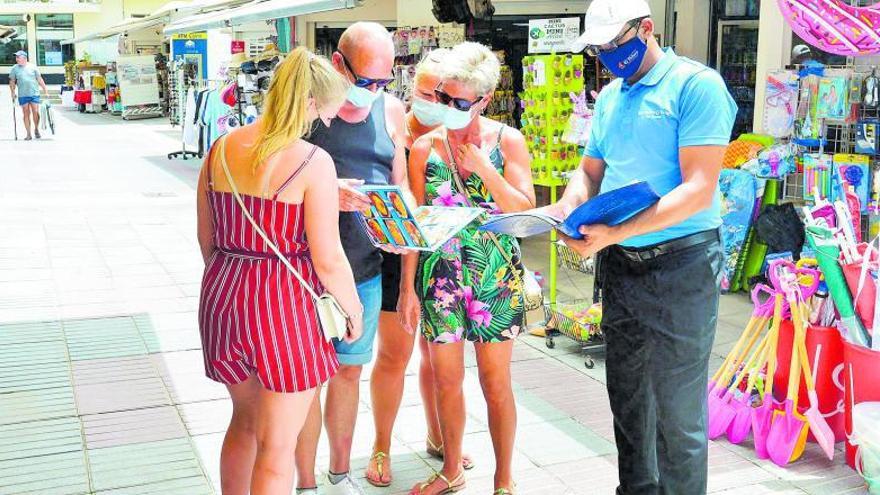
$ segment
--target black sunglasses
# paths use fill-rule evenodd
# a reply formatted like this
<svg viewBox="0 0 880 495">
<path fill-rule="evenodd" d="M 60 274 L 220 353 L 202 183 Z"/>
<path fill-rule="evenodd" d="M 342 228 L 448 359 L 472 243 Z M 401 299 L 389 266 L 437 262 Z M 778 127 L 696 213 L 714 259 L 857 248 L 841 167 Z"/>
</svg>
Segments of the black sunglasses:
<svg viewBox="0 0 880 495">
<path fill-rule="evenodd" d="M 376 79 L 366 78 L 358 75 L 353 69 L 346 56 L 340 52 L 339 53 L 345 66 L 355 79 L 354 85 L 361 88 L 367 88 L 375 84 L 377 88 L 381 89 L 386 87 L 394 81 L 394 78 Z"/>
<path fill-rule="evenodd" d="M 455 109 L 463 111 L 469 111 L 472 107 L 480 102 L 484 99 L 483 95 L 472 101 L 464 98 L 456 98 L 443 91 L 438 88 L 434 90 L 435 96 L 442 105 L 447 106 L 451 103 Z"/>
<path fill-rule="evenodd" d="M 585 49 L 586 53 L 593 57 L 597 57 L 599 54 L 611 52 L 617 49 L 623 43 L 621 42 L 628 34 L 632 30 L 638 28 L 646 17 L 631 20 L 627 25 L 627 29 L 608 43 L 601 45 L 588 45 Z"/>
</svg>

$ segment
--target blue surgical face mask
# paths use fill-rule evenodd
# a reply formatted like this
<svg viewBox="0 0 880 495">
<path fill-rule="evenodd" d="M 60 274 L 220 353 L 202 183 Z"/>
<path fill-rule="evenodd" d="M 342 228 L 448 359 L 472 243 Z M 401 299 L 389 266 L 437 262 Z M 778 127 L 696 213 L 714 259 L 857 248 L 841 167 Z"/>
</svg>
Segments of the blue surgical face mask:
<svg viewBox="0 0 880 495">
<path fill-rule="evenodd" d="M 429 101 L 415 96 L 412 101 L 412 110 L 417 120 L 423 125 L 429 127 L 436 127 L 443 123 L 444 116 L 448 108 L 438 103 Z"/>
<path fill-rule="evenodd" d="M 464 128 L 468 126 L 473 118 L 471 111 L 464 111 L 449 107 L 445 107 L 445 111 L 443 117 L 443 124 L 447 129 L 456 130 Z"/>
<path fill-rule="evenodd" d="M 599 53 L 598 57 L 608 70 L 618 77 L 627 79 L 633 76 L 639 69 L 645 56 L 647 49 L 647 44 L 637 34 L 633 39 L 621 45 L 616 49 L 612 51 Z"/>
<path fill-rule="evenodd" d="M 375 92 L 354 85 L 350 85 L 347 95 L 347 100 L 353 105 L 359 108 L 370 108 L 376 100 L 381 94 L 381 89 Z"/>
</svg>

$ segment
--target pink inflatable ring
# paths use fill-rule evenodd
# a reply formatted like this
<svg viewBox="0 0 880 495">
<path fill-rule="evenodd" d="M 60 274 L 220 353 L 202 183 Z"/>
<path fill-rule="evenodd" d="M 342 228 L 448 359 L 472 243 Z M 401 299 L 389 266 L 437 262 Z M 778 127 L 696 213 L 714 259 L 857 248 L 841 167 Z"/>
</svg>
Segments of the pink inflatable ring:
<svg viewBox="0 0 880 495">
<path fill-rule="evenodd" d="M 795 33 L 807 42 L 823 51 L 844 56 L 860 56 L 880 53 L 880 2 L 864 7 L 855 7 L 845 4 L 843 0 L 777 0 L 781 10 Z"/>
</svg>

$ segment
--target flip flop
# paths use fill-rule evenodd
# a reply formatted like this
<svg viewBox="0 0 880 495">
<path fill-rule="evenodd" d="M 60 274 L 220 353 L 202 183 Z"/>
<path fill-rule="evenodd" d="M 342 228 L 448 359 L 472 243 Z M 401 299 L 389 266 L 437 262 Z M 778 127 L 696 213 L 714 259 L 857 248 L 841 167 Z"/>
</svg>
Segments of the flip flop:
<svg viewBox="0 0 880 495">
<path fill-rule="evenodd" d="M 446 488 L 441 491 L 436 493 L 435 495 L 446 495 L 464 490 L 466 487 L 466 482 L 464 478 L 464 471 L 461 471 L 456 477 L 451 480 L 445 477 L 442 473 L 438 472 L 432 475 L 429 479 L 414 486 L 409 493 L 409 495 L 423 495 L 425 489 L 439 479 L 446 484 Z"/>
<path fill-rule="evenodd" d="M 493 493 L 493 495 L 514 495 L 514 492 L 509 489 L 505 488 L 497 488 Z"/>
<path fill-rule="evenodd" d="M 426 449 L 426 453 L 430 456 L 441 461 L 444 460 L 443 444 L 437 445 L 428 437 L 426 440 L 427 445 Z M 462 461 L 462 467 L 466 470 L 470 470 L 474 468 L 475 464 L 472 459 L 463 454 Z"/>
<path fill-rule="evenodd" d="M 376 452 L 371 456 L 370 461 L 376 461 L 376 471 L 378 474 L 378 479 L 374 479 L 369 476 L 365 475 L 367 482 L 376 487 L 384 488 L 389 486 L 392 484 L 392 480 L 385 482 L 381 481 L 384 477 L 384 466 L 385 460 L 389 456 L 383 452 Z"/>
</svg>

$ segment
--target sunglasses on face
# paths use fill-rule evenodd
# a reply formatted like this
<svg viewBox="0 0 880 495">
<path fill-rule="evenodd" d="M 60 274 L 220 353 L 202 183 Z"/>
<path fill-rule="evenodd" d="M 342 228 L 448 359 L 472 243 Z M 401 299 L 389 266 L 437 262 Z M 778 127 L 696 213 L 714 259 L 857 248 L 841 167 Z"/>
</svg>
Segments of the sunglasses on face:
<svg viewBox="0 0 880 495">
<path fill-rule="evenodd" d="M 439 89 L 435 89 L 434 92 L 438 102 L 445 106 L 449 106 L 451 104 L 455 109 L 463 111 L 469 111 L 472 107 L 480 102 L 484 99 L 483 95 L 472 101 L 464 98 L 456 98 Z"/>
<path fill-rule="evenodd" d="M 626 30 L 611 41 L 603 45 L 588 45 L 585 49 L 586 53 L 593 57 L 597 57 L 599 54 L 612 52 L 618 48 L 619 46 L 623 44 L 622 40 L 628 35 L 628 33 L 634 29 L 638 29 L 641 23 L 644 18 L 640 18 L 629 22 Z"/>
<path fill-rule="evenodd" d="M 380 89 L 385 88 L 395 80 L 393 78 L 373 79 L 359 76 L 353 69 L 350 63 L 345 55 L 339 52 L 346 68 L 351 74 L 355 78 L 354 85 L 361 88 L 367 88 L 373 85 Z"/>
</svg>

